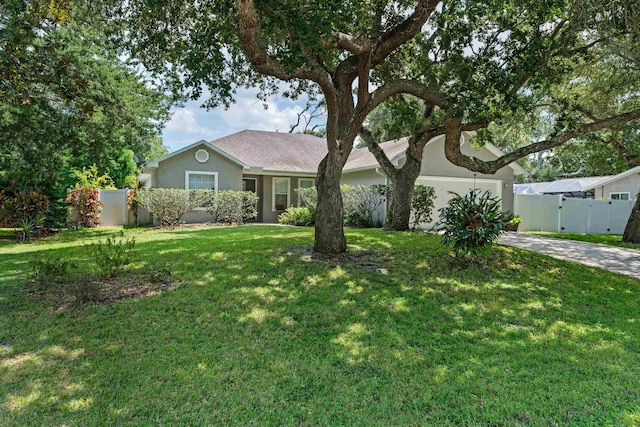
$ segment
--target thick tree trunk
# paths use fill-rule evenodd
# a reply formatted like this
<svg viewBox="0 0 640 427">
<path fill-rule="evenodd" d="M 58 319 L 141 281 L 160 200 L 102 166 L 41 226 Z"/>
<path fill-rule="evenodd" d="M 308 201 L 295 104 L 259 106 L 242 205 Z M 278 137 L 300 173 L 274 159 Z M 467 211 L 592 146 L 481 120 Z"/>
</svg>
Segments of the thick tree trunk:
<svg viewBox="0 0 640 427">
<path fill-rule="evenodd" d="M 318 201 L 315 222 L 315 236 L 314 251 L 326 254 L 335 254 L 345 252 L 347 248 L 343 225 L 343 204 L 340 189 L 340 182 L 342 171 L 342 165 L 330 152 L 320 163 L 316 182 L 318 195 Z"/>
<path fill-rule="evenodd" d="M 388 207 L 386 216 L 385 227 L 387 229 L 398 231 L 405 231 L 410 229 L 411 200 L 413 195 L 413 185 L 410 185 L 402 179 L 395 179 L 397 180 L 392 180 L 394 189 L 390 204 Z"/>
<path fill-rule="evenodd" d="M 421 162 L 417 161 L 412 155 L 407 155 L 405 164 L 390 177 L 394 188 L 392 199 L 387 211 L 385 228 L 397 231 L 405 231 L 410 229 L 410 219 L 413 193 L 416 180 L 419 175 L 420 171 Z"/>
<path fill-rule="evenodd" d="M 636 201 L 633 208 L 626 226 L 623 234 L 622 241 L 626 243 L 640 244 L 640 193 L 636 197 Z"/>
</svg>

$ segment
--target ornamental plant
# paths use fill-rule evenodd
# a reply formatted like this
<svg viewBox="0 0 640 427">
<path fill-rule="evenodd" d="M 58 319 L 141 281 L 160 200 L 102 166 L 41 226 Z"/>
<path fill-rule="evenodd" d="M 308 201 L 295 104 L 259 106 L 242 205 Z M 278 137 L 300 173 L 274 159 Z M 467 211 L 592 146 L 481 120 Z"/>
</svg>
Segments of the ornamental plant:
<svg viewBox="0 0 640 427">
<path fill-rule="evenodd" d="M 206 209 L 214 218 L 215 223 L 216 222 L 242 224 L 248 220 L 256 218 L 258 214 L 257 205 L 258 207 L 258 197 L 255 193 L 248 191 L 235 191 L 227 190 L 215 194 Z"/>
<path fill-rule="evenodd" d="M 125 238 L 123 232 L 119 232 L 121 234 L 108 237 L 104 242 L 100 242 L 89 246 L 89 253 L 93 256 L 102 277 L 112 277 L 133 261 L 134 257 L 135 238 Z"/>
<path fill-rule="evenodd" d="M 212 201 L 214 194 L 211 190 L 189 190 L 166 188 L 142 188 L 136 192 L 135 199 L 140 206 L 148 211 L 153 217 L 159 221 L 161 226 L 166 227 L 174 227 L 179 224 L 183 216 L 187 213 L 199 207 L 207 207 Z"/>
<path fill-rule="evenodd" d="M 59 256 L 51 255 L 50 253 L 45 256 L 37 256 L 30 260 L 29 263 L 31 270 L 31 276 L 37 285 L 39 290 L 43 290 L 46 286 L 64 281 L 73 265 L 70 261 L 64 260 Z"/>
<path fill-rule="evenodd" d="M 435 188 L 418 184 L 415 185 L 411 202 L 411 209 L 410 213 L 412 220 L 411 225 L 411 229 L 416 230 L 420 229 L 420 224 L 429 223 L 432 221 L 432 214 L 434 206 L 435 194 Z M 393 184 L 384 185 L 378 184 L 370 187 L 384 199 L 388 200 L 392 200 L 394 193 L 394 189 Z M 387 215 L 392 215 L 391 209 L 387 209 Z"/>
<path fill-rule="evenodd" d="M 342 194 L 344 218 L 344 223 L 346 226 L 367 228 L 374 226 L 373 214 L 378 207 L 383 203 L 384 199 L 379 185 L 369 187 L 362 185 L 355 186 L 345 185 L 341 185 L 340 189 Z M 310 188 L 299 188 L 295 190 L 298 194 L 301 206 L 311 208 L 310 212 L 314 215 L 312 222 L 315 221 L 315 213 L 317 205 L 317 190 L 315 186 Z M 289 222 L 301 222 L 308 213 L 301 211 L 292 211 L 290 215 L 285 216 L 283 220 Z M 292 216 L 299 217 L 299 220 L 293 220 Z"/>
<path fill-rule="evenodd" d="M 435 191 L 433 187 L 421 185 L 415 185 L 413 195 L 412 197 L 411 210 L 413 218 L 412 228 L 415 230 L 420 228 L 420 224 L 432 222 L 432 212 L 434 207 Z"/>
<path fill-rule="evenodd" d="M 457 258 L 464 258 L 470 255 L 487 254 L 491 246 L 495 242 L 501 233 L 505 232 L 513 216 L 510 212 L 502 212 L 501 207 L 501 199 L 492 196 L 489 191 L 480 192 L 476 190 L 470 190 L 468 194 L 462 196 L 456 193 L 450 192 L 453 197 L 444 208 L 440 209 L 441 220 L 437 224 L 445 229 L 442 238 L 442 243 L 453 247 Z"/>
<path fill-rule="evenodd" d="M 279 223 L 287 225 L 302 226 L 309 226 L 313 224 L 315 220 L 315 206 L 301 206 L 299 207 L 291 207 L 287 208 L 284 212 L 279 215 L 278 220 Z"/>
<path fill-rule="evenodd" d="M 18 229 L 22 229 L 23 227 L 32 228 L 42 225 L 49 208 L 49 199 L 38 189 L 30 189 L 18 190 L 14 184 L 10 188 L 0 191 L 0 223 Z"/>
<path fill-rule="evenodd" d="M 100 212 L 104 206 L 102 202 L 99 201 L 99 190 L 93 188 L 84 187 L 80 188 L 77 188 L 71 191 L 67 199 L 70 204 L 72 211 L 71 223 L 76 227 L 97 227 L 100 222 Z"/>
<path fill-rule="evenodd" d="M 344 219 L 344 224 L 348 226 L 365 228 L 374 226 L 373 214 L 378 207 L 382 204 L 383 200 L 375 189 L 362 185 L 354 186 L 342 185 L 341 189 L 343 201 Z"/>
<path fill-rule="evenodd" d="M 298 195 L 300 202 L 300 206 L 310 206 L 314 208 L 314 212 L 317 205 L 318 196 L 317 195 L 317 189 L 315 186 L 308 188 L 298 188 L 294 190 Z"/>
</svg>

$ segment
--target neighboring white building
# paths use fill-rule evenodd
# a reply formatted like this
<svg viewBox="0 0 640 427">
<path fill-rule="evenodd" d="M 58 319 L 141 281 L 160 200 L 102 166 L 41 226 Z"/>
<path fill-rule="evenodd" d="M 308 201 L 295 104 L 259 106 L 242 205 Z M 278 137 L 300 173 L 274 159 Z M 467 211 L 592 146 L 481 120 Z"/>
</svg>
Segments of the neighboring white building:
<svg viewBox="0 0 640 427">
<path fill-rule="evenodd" d="M 640 165 L 619 174 L 611 176 L 572 178 L 563 179 L 550 182 L 514 184 L 514 194 L 537 194 L 562 195 L 566 197 L 589 198 L 608 200 L 633 200 L 640 191 Z"/>
</svg>

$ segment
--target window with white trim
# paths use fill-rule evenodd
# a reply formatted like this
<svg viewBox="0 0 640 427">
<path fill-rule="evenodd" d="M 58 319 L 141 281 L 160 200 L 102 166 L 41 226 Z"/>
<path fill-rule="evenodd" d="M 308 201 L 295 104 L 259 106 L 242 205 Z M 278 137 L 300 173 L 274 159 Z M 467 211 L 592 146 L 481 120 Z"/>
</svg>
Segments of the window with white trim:
<svg viewBox="0 0 640 427">
<path fill-rule="evenodd" d="M 630 200 L 630 193 L 628 192 L 612 192 L 610 193 L 609 194 L 609 199 L 614 200 Z"/>
<path fill-rule="evenodd" d="M 217 191 L 217 172 L 200 172 L 186 171 L 186 184 L 185 188 L 188 190 L 198 190 L 202 189 Z"/>
<path fill-rule="evenodd" d="M 217 192 L 218 178 L 218 172 L 196 171 L 185 171 L 185 190 L 211 190 Z M 195 210 L 202 210 L 206 209 L 208 202 L 205 205 L 195 208 Z"/>
<path fill-rule="evenodd" d="M 273 177 L 272 206 L 272 211 L 283 211 L 289 207 L 290 178 L 279 178 Z"/>
<path fill-rule="evenodd" d="M 315 179 L 309 178 L 299 178 L 298 181 L 298 188 L 311 188 L 315 186 Z M 299 194 L 298 196 L 298 205 L 302 204 L 301 203 L 301 199 Z"/>
</svg>

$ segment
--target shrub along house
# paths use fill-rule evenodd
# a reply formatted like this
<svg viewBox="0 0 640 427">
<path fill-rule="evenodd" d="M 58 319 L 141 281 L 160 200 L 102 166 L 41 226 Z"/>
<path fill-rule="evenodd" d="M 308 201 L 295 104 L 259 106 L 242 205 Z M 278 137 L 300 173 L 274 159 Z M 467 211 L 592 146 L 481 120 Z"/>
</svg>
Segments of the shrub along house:
<svg viewBox="0 0 640 427">
<path fill-rule="evenodd" d="M 257 222 L 275 223 L 279 214 L 289 207 L 299 203 L 295 189 L 314 186 L 318 164 L 327 153 L 326 142 L 322 139 L 311 135 L 245 130 L 211 142 L 199 141 L 146 164 L 138 180 L 146 187 L 223 190 L 246 190 L 255 192 L 259 198 Z M 513 206 L 513 173 L 525 173 L 519 165 L 513 164 L 503 168 L 493 175 L 476 174 L 451 163 L 444 157 L 444 137 L 436 137 L 425 146 L 421 174 L 416 183 L 434 187 L 436 192 L 435 209 L 444 206 L 449 198 L 449 191 L 465 193 L 471 188 L 486 190 L 503 199 L 503 210 L 511 210 Z M 388 180 L 375 159 L 366 148 L 354 149 L 343 171 L 342 183 L 352 185 L 388 184 Z M 462 151 L 485 160 L 495 159 L 501 154 L 497 148 L 488 145 L 479 149 L 473 148 L 470 143 L 471 134 L 465 133 L 462 142 Z M 406 139 L 383 142 L 381 146 L 395 165 L 402 165 L 405 160 Z M 182 218 L 187 222 L 211 221 L 210 215 L 203 210 L 190 212 Z M 377 214 L 377 220 L 383 221 L 385 211 L 381 208 Z"/>
</svg>

